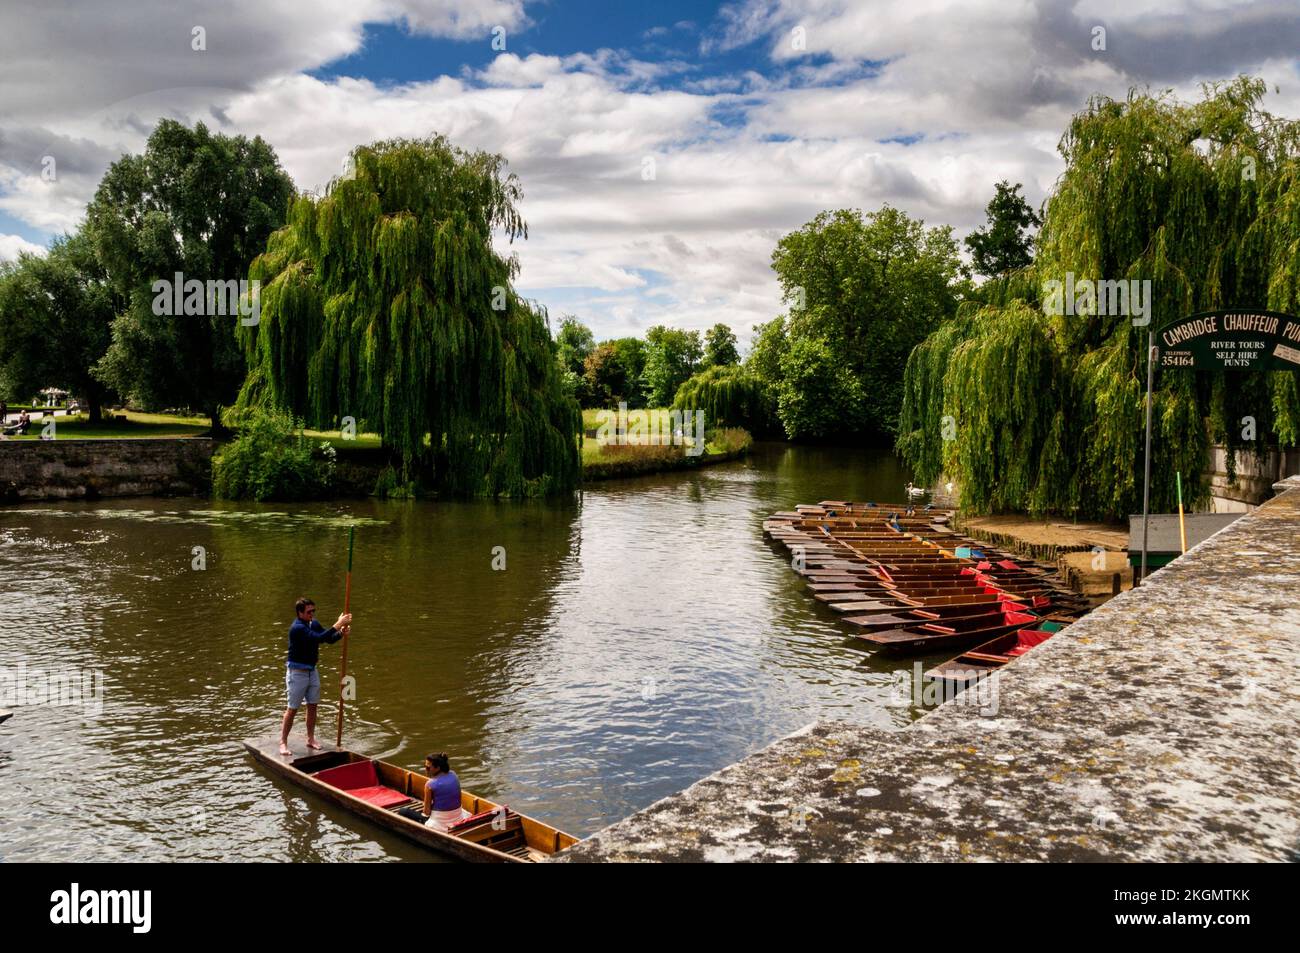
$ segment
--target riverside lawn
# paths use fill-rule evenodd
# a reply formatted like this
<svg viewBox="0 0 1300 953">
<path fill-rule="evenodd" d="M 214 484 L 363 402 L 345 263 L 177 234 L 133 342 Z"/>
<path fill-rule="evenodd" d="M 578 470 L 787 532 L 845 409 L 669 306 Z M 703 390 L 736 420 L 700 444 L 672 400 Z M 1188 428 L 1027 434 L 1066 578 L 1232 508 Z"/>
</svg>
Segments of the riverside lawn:
<svg viewBox="0 0 1300 953">
<path fill-rule="evenodd" d="M 595 415 L 597 424 L 596 437 L 598 445 L 660 446 L 683 445 L 687 456 L 699 456 L 705 450 L 705 416 L 703 411 L 661 410 L 638 410 L 629 412 L 627 402 L 620 402 L 616 410 L 598 410 Z"/>
</svg>

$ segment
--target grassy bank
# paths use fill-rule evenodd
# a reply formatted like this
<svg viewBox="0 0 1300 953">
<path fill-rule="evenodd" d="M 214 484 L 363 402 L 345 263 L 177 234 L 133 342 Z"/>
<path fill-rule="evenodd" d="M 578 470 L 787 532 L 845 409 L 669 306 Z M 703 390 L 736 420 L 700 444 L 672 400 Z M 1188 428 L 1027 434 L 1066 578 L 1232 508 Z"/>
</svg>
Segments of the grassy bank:
<svg viewBox="0 0 1300 953">
<path fill-rule="evenodd" d="M 591 481 L 621 478 L 694 467 L 735 459 L 747 452 L 753 440 L 748 432 L 739 428 L 726 428 L 709 432 L 703 454 L 692 456 L 686 454 L 686 447 L 679 445 L 644 445 L 609 443 L 601 445 L 593 438 L 585 438 L 583 445 L 583 479 Z"/>
<path fill-rule="evenodd" d="M 48 418 L 33 418 L 27 436 L 8 436 L 7 440 L 40 440 L 43 427 L 49 418 L 55 422 L 54 439 L 168 438 L 200 436 L 209 430 L 209 420 L 204 417 L 185 417 L 169 415 L 120 411 L 110 415 L 106 413 L 105 418 L 98 423 L 92 424 L 86 414 Z"/>
<path fill-rule="evenodd" d="M 707 432 L 703 454 L 688 456 L 683 445 L 600 444 L 594 436 L 586 436 L 581 447 L 584 480 L 613 479 L 693 467 L 737 458 L 747 452 L 753 438 L 741 428 L 724 428 Z M 86 414 L 55 418 L 55 439 L 185 438 L 206 435 L 210 429 L 207 417 L 117 411 L 92 426 Z M 375 476 L 386 464 L 379 453 L 383 444 L 378 434 L 362 433 L 344 440 L 340 431 L 308 430 L 303 434 L 317 446 L 328 443 L 338 451 L 337 480 L 346 493 L 365 495 L 374 484 Z M 34 419 L 27 436 L 4 438 L 8 440 L 40 440 L 44 420 Z M 591 433 L 600 427 L 596 409 L 583 411 L 584 432 Z M 667 415 L 667 411 L 659 409 L 651 413 Z M 666 415 L 662 422 L 667 433 Z"/>
</svg>

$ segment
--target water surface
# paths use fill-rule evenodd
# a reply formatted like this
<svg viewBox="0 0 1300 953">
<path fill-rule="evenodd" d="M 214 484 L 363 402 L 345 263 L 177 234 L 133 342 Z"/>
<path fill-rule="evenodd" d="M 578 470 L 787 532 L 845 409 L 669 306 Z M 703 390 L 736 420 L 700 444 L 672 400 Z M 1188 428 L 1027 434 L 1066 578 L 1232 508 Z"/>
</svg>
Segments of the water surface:
<svg viewBox="0 0 1300 953">
<path fill-rule="evenodd" d="M 243 754 L 240 739 L 276 732 L 283 705 L 285 636 L 296 597 L 310 595 L 327 625 L 342 608 L 347 524 L 357 523 L 349 670 L 358 679 L 345 742 L 357 749 L 416 767 L 428 751 L 447 751 L 465 787 L 583 836 L 675 792 L 809 722 L 828 716 L 899 728 L 914 715 L 889 703 L 896 663 L 878 663 L 850 645 L 833 614 L 810 598 L 779 552 L 762 538 L 761 521 L 775 511 L 826 498 L 898 500 L 909 475 L 892 455 L 871 450 L 760 445 L 748 460 L 694 471 L 592 485 L 573 503 L 377 502 L 283 505 L 152 498 L 0 508 L 0 611 L 9 623 L 0 637 L 0 674 L 27 672 L 29 688 L 50 672 L 102 679 L 102 706 L 22 705 L 0 729 L 0 860 L 296 860 L 431 859 L 429 854 L 273 778 Z M 338 645 L 321 650 L 326 701 L 337 683 Z M 334 706 L 322 703 L 322 737 L 333 738 Z M 505 571 L 493 570 L 494 547 L 504 547 Z M 207 568 L 194 569 L 197 546 Z"/>
</svg>

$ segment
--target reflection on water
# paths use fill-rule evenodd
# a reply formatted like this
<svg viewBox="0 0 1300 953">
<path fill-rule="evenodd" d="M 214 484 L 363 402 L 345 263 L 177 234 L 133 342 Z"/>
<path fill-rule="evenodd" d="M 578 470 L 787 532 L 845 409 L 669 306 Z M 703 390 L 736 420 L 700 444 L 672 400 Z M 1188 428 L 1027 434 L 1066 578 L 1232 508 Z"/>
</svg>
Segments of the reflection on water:
<svg viewBox="0 0 1300 953">
<path fill-rule="evenodd" d="M 750 460 L 691 472 L 592 485 L 574 503 L 415 503 L 366 501 L 294 506 L 141 499 L 0 510 L 0 609 L 9 623 L 0 639 L 0 674 L 25 670 L 30 690 L 52 674 L 103 674 L 102 705 L 26 704 L 0 730 L 0 859 L 378 860 L 431 858 L 422 851 L 272 779 L 242 753 L 241 738 L 274 732 L 283 706 L 284 638 L 297 596 L 313 596 L 326 624 L 341 610 L 348 523 L 357 524 L 349 671 L 358 681 L 346 739 L 351 747 L 415 766 L 428 751 L 446 750 L 466 787 L 584 836 L 818 718 L 831 717 L 898 727 L 914 715 L 887 703 L 898 663 L 877 663 L 847 644 L 845 628 L 812 599 L 760 532 L 763 518 L 775 511 L 823 498 L 898 499 L 908 476 L 892 455 L 872 451 L 760 445 Z M 326 701 L 337 691 L 338 645 L 321 650 Z M 333 738 L 334 706 L 324 704 L 321 735 Z M 504 547 L 505 571 L 492 569 L 494 547 Z"/>
</svg>

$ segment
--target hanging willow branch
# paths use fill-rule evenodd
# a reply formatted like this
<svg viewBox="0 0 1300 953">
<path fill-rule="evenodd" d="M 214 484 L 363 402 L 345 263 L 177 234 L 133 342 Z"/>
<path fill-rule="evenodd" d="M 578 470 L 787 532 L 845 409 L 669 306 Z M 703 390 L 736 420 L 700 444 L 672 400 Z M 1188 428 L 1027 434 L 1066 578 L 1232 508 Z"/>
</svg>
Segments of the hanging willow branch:
<svg viewBox="0 0 1300 953">
<path fill-rule="evenodd" d="M 522 194 L 516 176 L 502 174 L 503 159 L 484 153 L 467 153 L 436 137 L 425 140 L 390 140 L 354 150 L 350 175 L 334 180 L 323 197 L 302 196 L 292 205 L 287 225 L 272 235 L 265 253 L 254 262 L 250 276 L 263 282 L 261 324 L 242 331 L 251 369 L 240 404 L 264 402 L 301 416 L 311 428 L 335 429 L 346 415 L 379 434 L 404 465 L 431 470 L 436 486 L 450 493 L 521 496 L 571 490 L 581 475 L 576 439 L 581 419 L 576 404 L 564 395 L 544 314 L 513 293 L 517 263 L 491 248 L 494 230 L 512 240 L 527 233 L 515 206 Z"/>
<path fill-rule="evenodd" d="M 754 434 L 761 435 L 774 431 L 777 427 L 774 403 L 757 378 L 740 365 L 710 367 L 686 380 L 678 389 L 672 405 L 673 409 L 703 411 L 709 427 L 742 427 Z"/>
<path fill-rule="evenodd" d="M 985 295 L 991 304 L 976 316 L 951 321 L 914 350 L 908 362 L 898 447 L 923 482 L 947 472 L 961 484 L 964 504 L 983 510 L 1011 509 L 1117 518 L 1134 511 L 1139 504 L 1147 330 L 1199 310 L 1232 307 L 1296 312 L 1300 299 L 1300 125 L 1261 111 L 1264 83 L 1246 78 L 1206 88 L 1204 100 L 1187 105 L 1164 95 L 1132 92 L 1124 103 L 1098 97 L 1073 119 L 1059 146 L 1068 166 L 1047 203 L 1035 263 L 1022 277 Z M 1212 438 L 1237 451 L 1264 452 L 1264 440 L 1251 440 L 1246 418 L 1254 419 L 1256 436 L 1294 447 L 1300 434 L 1300 402 L 1294 373 L 1209 374 L 1167 370 L 1156 375 L 1152 502 L 1157 509 L 1173 508 L 1175 473 L 1198 474 L 1206 470 Z M 1135 326 L 1131 314 L 1049 314 L 1034 309 L 1047 282 L 1067 279 L 1150 281 L 1149 325 Z M 941 440 L 944 414 L 959 421 L 950 447 Z M 1207 491 L 1200 480 L 1185 480 L 1193 503 L 1204 501 Z M 1027 304 L 1008 299 L 1023 290 Z"/>
</svg>

